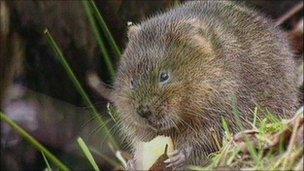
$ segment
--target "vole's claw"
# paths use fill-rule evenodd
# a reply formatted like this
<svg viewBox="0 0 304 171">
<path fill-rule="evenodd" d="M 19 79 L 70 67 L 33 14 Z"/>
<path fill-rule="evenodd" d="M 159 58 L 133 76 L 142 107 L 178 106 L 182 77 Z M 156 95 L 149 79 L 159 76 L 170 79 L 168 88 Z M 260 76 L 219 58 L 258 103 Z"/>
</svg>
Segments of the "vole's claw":
<svg viewBox="0 0 304 171">
<path fill-rule="evenodd" d="M 169 158 L 174 156 L 178 154 L 179 152 L 180 154 L 180 150 L 176 150 L 170 153 L 168 151 L 168 156 Z"/>
<path fill-rule="evenodd" d="M 165 167 L 168 167 L 177 168 L 181 166 L 185 163 L 186 159 L 186 157 L 183 153 L 179 153 L 179 154 L 173 157 L 172 157 L 165 161 L 165 163 L 169 164 Z"/>
<path fill-rule="evenodd" d="M 135 171 L 136 169 L 135 164 L 135 160 L 133 159 L 129 160 L 128 159 L 127 166 L 126 170 L 129 171 Z"/>
<path fill-rule="evenodd" d="M 191 149 L 190 149 L 186 148 L 188 149 L 176 150 L 170 154 L 168 154 L 168 159 L 163 162 L 167 164 L 166 168 L 167 167 L 178 168 L 184 165 L 185 165 L 186 161 L 190 154 Z"/>
</svg>

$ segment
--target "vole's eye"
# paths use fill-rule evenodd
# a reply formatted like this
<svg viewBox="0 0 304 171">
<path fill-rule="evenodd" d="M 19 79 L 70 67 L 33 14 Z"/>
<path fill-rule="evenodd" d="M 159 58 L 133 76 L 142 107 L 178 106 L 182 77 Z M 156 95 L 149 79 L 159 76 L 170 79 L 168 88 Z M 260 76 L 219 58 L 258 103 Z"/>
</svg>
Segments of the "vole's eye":
<svg viewBox="0 0 304 171">
<path fill-rule="evenodd" d="M 134 81 L 132 79 L 130 82 L 130 88 L 133 89 L 134 89 Z"/>
<path fill-rule="evenodd" d="M 162 82 L 162 83 L 166 82 L 170 79 L 170 75 L 167 73 L 161 73 L 160 78 L 160 82 Z"/>
<path fill-rule="evenodd" d="M 133 90 L 138 88 L 139 84 L 138 80 L 131 80 L 130 83 L 130 88 Z"/>
</svg>

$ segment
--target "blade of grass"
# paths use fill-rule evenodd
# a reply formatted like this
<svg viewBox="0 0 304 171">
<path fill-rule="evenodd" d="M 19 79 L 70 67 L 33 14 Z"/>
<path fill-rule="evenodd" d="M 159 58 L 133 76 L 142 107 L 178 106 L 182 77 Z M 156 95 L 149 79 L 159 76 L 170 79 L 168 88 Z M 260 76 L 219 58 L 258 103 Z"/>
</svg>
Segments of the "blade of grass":
<svg viewBox="0 0 304 171">
<path fill-rule="evenodd" d="M 294 145 L 296 141 L 297 130 L 299 129 L 300 119 L 297 119 L 294 125 L 293 126 L 291 137 L 287 148 L 286 155 L 286 156 L 290 156 L 290 155 L 292 152 L 294 148 Z M 288 158 L 290 157 L 286 157 L 284 161 L 283 159 L 283 162 L 282 169 L 287 169 L 288 162 Z"/>
<path fill-rule="evenodd" d="M 177 7 L 181 6 L 182 2 L 181 4 L 180 0 L 174 0 L 173 5 L 173 7 Z"/>
<path fill-rule="evenodd" d="M 94 15 L 95 13 L 95 17 L 104 34 L 108 40 L 110 44 L 112 49 L 117 57 L 120 57 L 121 55 L 121 51 L 117 45 L 110 31 L 107 26 L 107 25 L 104 20 L 97 7 L 93 0 L 89 0 L 88 3 L 92 6 L 91 11 Z"/>
<path fill-rule="evenodd" d="M 96 149 L 91 147 L 89 147 L 90 151 L 91 151 L 102 158 L 104 160 L 114 167 L 122 167 L 120 163 L 119 163 L 115 160 L 101 153 Z"/>
<path fill-rule="evenodd" d="M 259 166 L 260 161 L 259 158 L 258 153 L 253 144 L 249 139 L 248 137 L 245 137 L 245 143 L 248 149 L 248 151 L 250 155 L 255 163 L 256 166 Z"/>
<path fill-rule="evenodd" d="M 222 121 L 223 128 L 226 134 L 226 138 L 230 138 L 231 136 L 229 129 L 228 123 L 226 121 L 223 117 L 221 117 Z"/>
<path fill-rule="evenodd" d="M 237 147 L 234 151 L 233 149 L 233 152 L 230 157 L 229 157 L 227 161 L 227 165 L 231 165 L 233 161 L 234 160 L 235 160 L 237 155 L 240 151 L 239 147 L 238 149 Z"/>
<path fill-rule="evenodd" d="M 96 23 L 93 15 L 92 10 L 90 6 L 89 1 L 82 1 L 86 12 L 90 22 L 92 26 L 93 31 L 96 37 L 97 37 L 97 41 L 101 49 L 102 54 L 105 61 L 107 67 L 112 79 L 113 79 L 115 75 L 115 71 L 113 67 L 110 59 L 109 54 L 102 39 L 101 38 L 102 36 L 98 30 L 98 28 L 97 23 Z"/>
<path fill-rule="evenodd" d="M 121 151 L 117 151 L 115 155 L 118 160 L 119 158 L 119 160 L 123 166 L 123 168 L 127 168 L 127 162 L 123 157 Z M 167 152 L 167 151 L 166 149 L 164 154 L 168 153 Z M 167 144 L 166 148 L 167 150 L 167 146 L 168 146 Z"/>
<path fill-rule="evenodd" d="M 104 120 L 99 113 L 96 108 L 91 101 L 81 85 L 70 66 L 66 60 L 63 54 L 58 45 L 54 39 L 50 34 L 48 30 L 46 29 L 44 32 L 45 36 L 46 35 L 48 42 L 51 46 L 57 57 L 62 64 L 73 83 L 76 88 L 82 97 L 87 106 L 92 110 L 94 117 L 96 117 L 98 121 L 102 126 L 102 129 L 106 136 L 108 135 L 109 137 L 110 142 L 113 144 L 116 149 L 118 149 L 118 146 L 112 135 L 111 135 L 109 130 Z"/>
<path fill-rule="evenodd" d="M 28 133 L 16 123 L 6 115 L 4 113 L 0 112 L 0 118 L 1 122 L 2 120 L 8 124 L 17 132 L 27 141 L 31 144 L 38 150 L 42 152 L 56 165 L 62 170 L 66 171 L 70 169 L 54 155 L 47 149 L 35 139 Z"/>
<path fill-rule="evenodd" d="M 97 165 L 89 149 L 81 137 L 80 136 L 77 140 L 78 143 L 83 152 L 91 164 L 95 171 L 100 171 L 100 170 Z"/>
<path fill-rule="evenodd" d="M 44 156 L 44 152 L 41 151 L 41 153 L 45 162 L 47 166 L 47 171 L 52 171 L 52 170 L 48 161 L 45 155 Z"/>
<path fill-rule="evenodd" d="M 113 110 L 110 105 L 112 104 L 108 103 L 107 104 L 107 109 L 108 113 L 112 119 L 115 123 L 117 122 L 114 116 L 113 111 Z"/>
</svg>

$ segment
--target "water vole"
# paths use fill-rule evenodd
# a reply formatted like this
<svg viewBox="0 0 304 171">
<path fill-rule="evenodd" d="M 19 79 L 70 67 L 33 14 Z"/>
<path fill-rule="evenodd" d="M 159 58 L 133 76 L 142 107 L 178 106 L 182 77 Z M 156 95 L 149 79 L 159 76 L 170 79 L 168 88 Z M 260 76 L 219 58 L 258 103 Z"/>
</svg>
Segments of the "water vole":
<svg viewBox="0 0 304 171">
<path fill-rule="evenodd" d="M 181 168 L 188 164 L 200 165 L 205 162 L 208 154 L 218 150 L 213 134 L 223 137 L 222 118 L 228 122 L 232 131 L 237 131 L 242 127 L 249 127 L 249 123 L 253 118 L 253 112 L 254 107 L 277 114 L 281 117 L 287 117 L 294 112 L 296 104 L 296 94 L 294 64 L 292 60 L 292 56 L 285 37 L 271 22 L 252 10 L 247 8 L 243 5 L 228 1 L 204 1 L 200 2 L 190 2 L 162 14 L 157 15 L 144 21 L 138 25 L 132 26 L 129 31 L 129 41 L 121 60 L 112 96 L 112 100 L 120 112 L 121 130 L 125 136 L 134 144 L 138 141 L 148 141 L 158 135 L 171 136 L 177 152 L 169 156 L 168 167 Z M 259 115 L 262 119 L 267 112 L 263 112 Z M 236 110 L 239 115 L 235 114 Z"/>
</svg>

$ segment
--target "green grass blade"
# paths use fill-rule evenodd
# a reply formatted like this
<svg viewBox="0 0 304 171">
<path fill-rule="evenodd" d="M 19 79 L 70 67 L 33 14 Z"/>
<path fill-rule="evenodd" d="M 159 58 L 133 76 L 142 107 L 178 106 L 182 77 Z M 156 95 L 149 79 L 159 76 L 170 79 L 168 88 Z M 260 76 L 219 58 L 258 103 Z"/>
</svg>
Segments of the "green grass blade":
<svg viewBox="0 0 304 171">
<path fill-rule="evenodd" d="M 258 166 L 260 162 L 258 153 L 253 144 L 248 138 L 249 137 L 245 137 L 245 143 L 248 149 L 248 151 L 250 155 L 255 163 L 256 166 Z"/>
<path fill-rule="evenodd" d="M 113 108 L 112 108 L 110 103 L 107 103 L 107 109 L 108 113 L 114 122 L 117 123 L 117 122 L 114 116 L 115 115 L 116 115 L 116 110 Z M 113 113 L 115 112 L 115 114 Z"/>
<path fill-rule="evenodd" d="M 258 108 L 256 107 L 255 106 L 254 113 L 253 125 L 256 126 L 257 115 L 258 113 Z"/>
<path fill-rule="evenodd" d="M 91 147 L 89 148 L 91 152 L 95 154 L 102 158 L 102 159 L 111 165 L 115 168 L 119 167 L 120 165 L 121 167 L 121 164 L 115 160 L 99 152 L 97 149 Z"/>
<path fill-rule="evenodd" d="M 93 0 L 90 0 L 88 1 L 92 8 L 91 9 L 93 13 L 94 15 L 95 13 L 95 17 L 104 34 L 108 40 L 110 44 L 112 49 L 117 57 L 120 57 L 121 55 L 121 51 L 117 45 L 110 31 L 107 26 L 107 25 L 104 20 L 97 7 Z"/>
<path fill-rule="evenodd" d="M 180 0 L 174 0 L 173 3 L 173 7 L 177 7 L 181 6 L 182 2 L 181 4 Z"/>
<path fill-rule="evenodd" d="M 99 114 L 99 113 L 96 108 L 91 101 L 81 85 L 64 56 L 58 45 L 51 35 L 50 34 L 48 30 L 46 29 L 44 32 L 47 38 L 48 42 L 51 46 L 57 57 L 62 64 L 66 71 L 68 75 L 72 81 L 74 85 L 82 97 L 87 106 L 92 110 L 94 117 L 96 117 L 98 121 L 102 126 L 102 131 L 106 134 L 104 135 L 109 136 L 109 139 L 111 143 L 114 147 L 118 149 L 118 146 L 112 135 L 111 135 L 109 130 L 104 120 Z"/>
<path fill-rule="evenodd" d="M 5 122 L 8 124 L 17 132 L 27 141 L 31 144 L 38 150 L 44 153 L 49 159 L 50 160 L 62 170 L 66 171 L 70 169 L 54 155 L 47 149 L 35 139 L 28 133 L 16 123 L 6 115 L 4 113 L 0 112 L 0 120 Z"/>
<path fill-rule="evenodd" d="M 41 152 L 41 153 L 45 162 L 47 166 L 47 171 L 52 171 L 52 170 L 48 161 L 46 157 L 42 151 Z"/>
<path fill-rule="evenodd" d="M 80 136 L 77 140 L 78 143 L 83 152 L 91 164 L 95 171 L 100 171 L 100 170 L 97 165 L 89 149 L 81 137 Z"/>
<path fill-rule="evenodd" d="M 223 117 L 221 117 L 222 121 L 223 128 L 227 135 L 226 135 L 228 139 L 231 135 L 229 129 L 228 123 L 226 121 Z"/>
<path fill-rule="evenodd" d="M 97 39 L 97 41 L 101 49 L 102 54 L 104 58 L 107 68 L 110 74 L 112 79 L 115 77 L 115 71 L 112 64 L 110 59 L 109 54 L 102 39 L 101 38 L 102 36 L 98 30 L 98 28 L 97 23 L 96 23 L 92 12 L 91 5 L 90 6 L 89 1 L 82 1 L 86 12 L 90 22 L 92 26 L 93 31 Z"/>
</svg>

